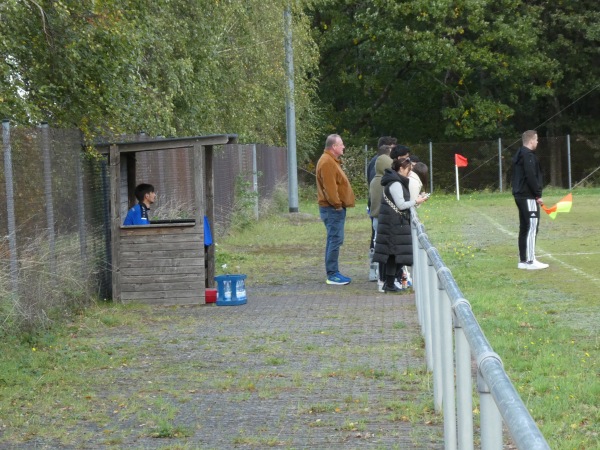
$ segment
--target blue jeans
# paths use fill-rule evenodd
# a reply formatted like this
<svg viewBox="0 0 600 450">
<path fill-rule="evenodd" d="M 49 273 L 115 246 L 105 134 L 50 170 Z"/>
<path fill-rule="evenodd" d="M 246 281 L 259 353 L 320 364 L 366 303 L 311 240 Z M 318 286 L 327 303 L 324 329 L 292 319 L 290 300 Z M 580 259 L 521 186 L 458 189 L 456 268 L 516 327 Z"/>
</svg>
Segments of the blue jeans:
<svg viewBox="0 0 600 450">
<path fill-rule="evenodd" d="M 320 216 L 326 227 L 327 236 L 325 254 L 325 266 L 328 277 L 329 276 L 339 272 L 338 262 L 339 256 L 339 252 L 344 240 L 344 229 L 346 214 L 346 209 L 344 208 L 338 211 L 332 207 L 327 207 L 319 206 Z"/>
</svg>

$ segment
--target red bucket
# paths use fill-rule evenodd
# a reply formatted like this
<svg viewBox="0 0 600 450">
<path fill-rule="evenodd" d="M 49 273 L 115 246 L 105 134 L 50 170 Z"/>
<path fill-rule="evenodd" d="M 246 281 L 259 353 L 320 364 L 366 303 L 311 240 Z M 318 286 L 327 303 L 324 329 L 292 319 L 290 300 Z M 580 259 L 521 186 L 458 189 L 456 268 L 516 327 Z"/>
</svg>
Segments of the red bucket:
<svg viewBox="0 0 600 450">
<path fill-rule="evenodd" d="M 205 302 L 208 303 L 216 303 L 217 299 L 217 289 L 211 288 L 206 288 L 205 293 Z"/>
</svg>

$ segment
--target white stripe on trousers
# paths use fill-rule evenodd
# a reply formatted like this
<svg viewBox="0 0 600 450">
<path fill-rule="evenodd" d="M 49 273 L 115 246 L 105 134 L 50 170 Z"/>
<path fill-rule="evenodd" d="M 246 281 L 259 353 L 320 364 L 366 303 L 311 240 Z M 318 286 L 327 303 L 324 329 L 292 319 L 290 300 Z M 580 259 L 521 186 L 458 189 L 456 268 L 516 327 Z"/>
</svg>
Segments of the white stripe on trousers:
<svg viewBox="0 0 600 450">
<path fill-rule="evenodd" d="M 526 245 L 527 261 L 533 261 L 535 258 L 535 248 L 536 238 L 538 223 L 539 219 L 537 217 L 537 202 L 535 199 L 528 199 L 527 202 L 528 209 L 530 213 L 532 212 L 536 213 L 535 217 L 530 216 L 529 221 L 529 228 L 526 240 Z"/>
</svg>

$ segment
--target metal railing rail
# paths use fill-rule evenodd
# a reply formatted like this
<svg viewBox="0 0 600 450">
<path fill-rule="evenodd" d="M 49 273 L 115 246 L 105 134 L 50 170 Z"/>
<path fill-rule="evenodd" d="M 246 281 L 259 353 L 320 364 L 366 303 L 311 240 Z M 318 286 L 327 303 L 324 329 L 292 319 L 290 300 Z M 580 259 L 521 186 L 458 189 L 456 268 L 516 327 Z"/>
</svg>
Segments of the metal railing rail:
<svg viewBox="0 0 600 450">
<path fill-rule="evenodd" d="M 503 450 L 502 430 L 504 421 L 515 445 L 521 450 L 546 450 L 550 448 L 504 370 L 502 361 L 489 344 L 473 313 L 469 302 L 464 298 L 451 273 L 430 241 L 414 207 L 411 207 L 414 262 L 413 267 L 413 279 L 418 316 L 425 342 L 427 369 L 433 373 L 434 404 L 436 411 L 443 412 L 445 450 L 472 450 L 474 446 L 473 397 L 471 355 L 477 364 L 476 384 L 480 402 L 480 438 L 482 450 Z"/>
</svg>

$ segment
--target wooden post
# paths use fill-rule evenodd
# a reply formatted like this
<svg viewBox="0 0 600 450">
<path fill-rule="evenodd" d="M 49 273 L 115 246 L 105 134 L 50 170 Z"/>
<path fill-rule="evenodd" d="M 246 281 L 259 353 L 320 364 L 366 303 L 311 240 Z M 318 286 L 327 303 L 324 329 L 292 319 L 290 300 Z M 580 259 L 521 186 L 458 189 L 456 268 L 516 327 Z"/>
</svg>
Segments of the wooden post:
<svg viewBox="0 0 600 450">
<path fill-rule="evenodd" d="M 110 195 L 111 225 L 112 277 L 112 295 L 113 301 L 121 301 L 120 284 L 120 271 L 119 258 L 121 214 L 120 209 L 120 154 L 118 146 L 114 144 L 110 146 L 109 166 L 111 197 Z"/>
<path fill-rule="evenodd" d="M 136 169 L 136 152 L 130 152 L 126 154 L 127 174 L 127 186 L 128 208 L 135 206 L 137 202 L 134 191 L 137 184 Z"/>
<path fill-rule="evenodd" d="M 209 288 L 207 275 L 206 254 L 204 243 L 204 217 L 205 213 L 204 194 L 204 176 L 203 147 L 199 144 L 195 143 L 193 147 L 192 152 L 193 170 L 192 174 L 194 203 L 196 212 L 195 219 L 195 227 L 201 235 L 201 248 L 197 249 L 201 253 L 204 260 L 204 276 L 203 285 Z"/>
<path fill-rule="evenodd" d="M 213 169 L 213 145 L 204 146 L 204 200 L 204 213 L 207 217 L 212 228 L 213 240 L 216 239 L 217 230 L 214 220 L 214 192 Z M 207 271 L 206 275 L 207 279 L 207 287 L 214 287 L 215 267 L 215 253 L 214 244 L 208 247 L 205 257 L 207 262 Z"/>
</svg>

